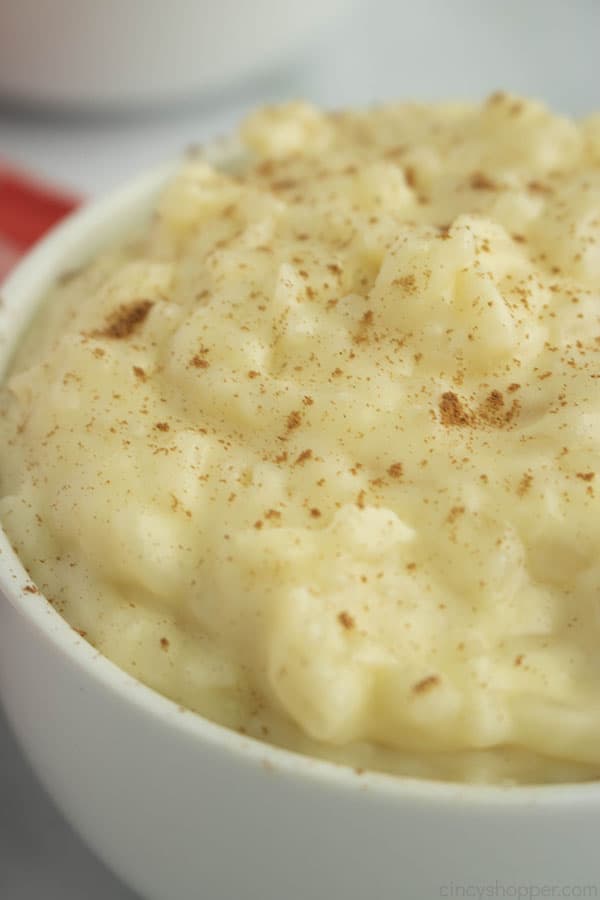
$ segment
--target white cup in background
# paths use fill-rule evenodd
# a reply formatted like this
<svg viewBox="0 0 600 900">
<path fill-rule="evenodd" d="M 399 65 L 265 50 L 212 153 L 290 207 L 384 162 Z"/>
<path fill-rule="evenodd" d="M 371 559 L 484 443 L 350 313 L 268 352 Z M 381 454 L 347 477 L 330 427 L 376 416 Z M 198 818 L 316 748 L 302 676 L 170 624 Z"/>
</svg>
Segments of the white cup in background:
<svg viewBox="0 0 600 900">
<path fill-rule="evenodd" d="M 246 76 L 263 72 L 290 59 L 328 23 L 332 21 L 351 0 L 3 0 L 0 4 L 0 98 L 31 104 L 86 108 L 102 106 L 110 108 L 154 104 L 230 85 Z"/>
</svg>

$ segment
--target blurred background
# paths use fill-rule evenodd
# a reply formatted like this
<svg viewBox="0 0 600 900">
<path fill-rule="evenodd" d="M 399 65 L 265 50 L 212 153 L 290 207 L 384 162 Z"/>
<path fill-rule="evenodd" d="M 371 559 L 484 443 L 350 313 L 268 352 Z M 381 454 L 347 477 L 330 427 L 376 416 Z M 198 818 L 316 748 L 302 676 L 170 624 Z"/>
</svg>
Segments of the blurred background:
<svg viewBox="0 0 600 900">
<path fill-rule="evenodd" d="M 2 168 L 20 169 L 61 191 L 43 211 L 48 218 L 65 210 L 73 197 L 90 198 L 125 180 L 135 172 L 231 130 L 245 112 L 260 103 L 304 97 L 329 108 L 397 99 L 481 98 L 497 88 L 539 97 L 558 111 L 578 116 L 600 109 L 600 2 L 596 0 L 452 0 L 191 0 L 0 0 L 0 252 L 2 220 L 9 226 L 18 194 L 2 188 Z M 70 831 L 33 779 L 0 714 L 0 899 L 10 900 L 133 900 L 133 895 L 114 880 Z"/>
<path fill-rule="evenodd" d="M 105 190 L 137 170 L 180 152 L 187 144 L 201 142 L 231 129 L 245 111 L 258 103 L 302 96 L 329 107 L 394 99 L 479 98 L 498 88 L 541 97 L 558 110 L 579 116 L 600 106 L 599 52 L 600 4 L 595 0 L 451 0 L 134 0 L 0 0 L 0 111 L 0 156 L 87 195 Z"/>
</svg>

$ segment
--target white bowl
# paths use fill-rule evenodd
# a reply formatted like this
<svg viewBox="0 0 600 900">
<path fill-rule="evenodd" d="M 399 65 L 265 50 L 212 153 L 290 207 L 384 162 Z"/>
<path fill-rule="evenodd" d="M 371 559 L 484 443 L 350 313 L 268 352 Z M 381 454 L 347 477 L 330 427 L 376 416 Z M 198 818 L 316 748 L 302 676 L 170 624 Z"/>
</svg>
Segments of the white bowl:
<svg viewBox="0 0 600 900">
<path fill-rule="evenodd" d="M 72 629 L 34 588 L 4 533 L 0 532 L 0 695 L 18 739 L 44 785 L 81 836 L 111 868 L 144 897 L 154 900 L 265 900 L 433 900 L 438 897 L 486 897 L 599 896 L 597 833 L 600 810 L 600 783 L 512 788 L 449 784 L 363 773 L 270 747 L 211 723 L 154 693 L 102 657 Z M 46 288 L 59 273 L 75 266 L 146 214 L 173 166 L 166 166 L 70 218 L 27 257 L 3 288 L 0 315 L 0 369 L 6 368 L 12 351 Z M 216 159 L 227 165 L 234 151 L 219 148 Z"/>
<path fill-rule="evenodd" d="M 313 37 L 316 31 L 334 19 L 349 0 L 205 0 L 41 0 L 2 0 L 0 18 L 0 95 L 20 101 L 77 106 L 117 106 L 154 103 L 226 85 L 254 71 L 258 73 L 283 63 Z"/>
</svg>

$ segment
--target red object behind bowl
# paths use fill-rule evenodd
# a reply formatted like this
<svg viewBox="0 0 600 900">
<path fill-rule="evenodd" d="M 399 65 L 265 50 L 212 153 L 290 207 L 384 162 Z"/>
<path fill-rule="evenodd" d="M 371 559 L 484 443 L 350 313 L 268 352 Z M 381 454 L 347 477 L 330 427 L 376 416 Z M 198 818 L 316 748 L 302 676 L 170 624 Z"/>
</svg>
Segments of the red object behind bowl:
<svg viewBox="0 0 600 900">
<path fill-rule="evenodd" d="M 25 174 L 4 166 L 0 162 L 0 281 L 20 256 L 32 246 L 45 232 L 79 204 L 79 199 L 43 184 Z"/>
</svg>

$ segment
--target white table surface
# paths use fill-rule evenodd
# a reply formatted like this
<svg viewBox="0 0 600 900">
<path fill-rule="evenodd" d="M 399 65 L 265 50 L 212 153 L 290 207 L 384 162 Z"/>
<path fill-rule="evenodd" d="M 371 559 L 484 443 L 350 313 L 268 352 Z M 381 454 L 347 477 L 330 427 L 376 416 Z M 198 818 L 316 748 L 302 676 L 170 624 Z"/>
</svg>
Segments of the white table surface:
<svg viewBox="0 0 600 900">
<path fill-rule="evenodd" d="M 600 34 L 600 4 L 595 0 L 498 0 L 417 0 L 367 0 L 348 20 L 341 22 L 288 70 L 213 98 L 203 98 L 153 114 L 89 117 L 36 113 L 0 106 L 0 155 L 90 197 L 126 180 L 132 173 L 177 154 L 187 145 L 208 140 L 231 129 L 245 111 L 258 103 L 302 96 L 331 107 L 401 97 L 433 100 L 445 97 L 480 97 L 498 88 L 539 96 L 561 112 L 582 115 L 600 108 L 600 67 L 598 49 Z M 9 900 L 134 900 L 134 895 L 115 880 L 82 845 L 45 796 L 19 752 L 0 713 L 0 899 Z"/>
</svg>

